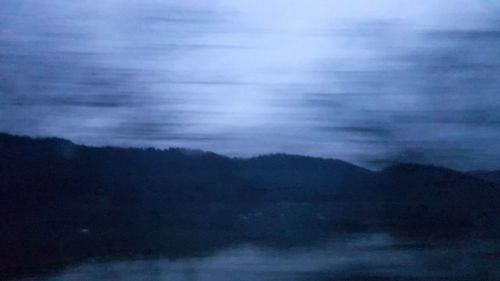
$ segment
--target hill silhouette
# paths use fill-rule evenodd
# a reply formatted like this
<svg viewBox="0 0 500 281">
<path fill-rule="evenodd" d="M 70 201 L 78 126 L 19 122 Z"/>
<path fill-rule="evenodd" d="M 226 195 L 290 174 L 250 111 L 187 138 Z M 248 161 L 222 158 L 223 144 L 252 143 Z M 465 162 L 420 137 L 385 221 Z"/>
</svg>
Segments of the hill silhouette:
<svg viewBox="0 0 500 281">
<path fill-rule="evenodd" d="M 0 226 L 0 272 L 5 276 L 35 272 L 82 259 L 146 255 L 162 255 L 179 256 L 241 241 L 308 243 L 342 230 L 384 229 L 398 233 L 421 233 L 427 235 L 458 235 L 472 231 L 496 235 L 499 223 L 500 192 L 491 177 L 476 173 L 468 174 L 440 167 L 412 164 L 396 164 L 377 173 L 343 161 L 282 154 L 267 155 L 247 159 L 227 157 L 208 152 L 180 149 L 167 150 L 105 147 L 89 147 L 54 138 L 33 138 L 0 134 L 0 213 L 4 221 Z"/>
<path fill-rule="evenodd" d="M 473 171 L 469 172 L 470 174 L 475 176 L 476 177 L 483 179 L 487 181 L 495 183 L 500 185 L 500 170 L 484 171 L 479 170 L 477 171 Z"/>
</svg>

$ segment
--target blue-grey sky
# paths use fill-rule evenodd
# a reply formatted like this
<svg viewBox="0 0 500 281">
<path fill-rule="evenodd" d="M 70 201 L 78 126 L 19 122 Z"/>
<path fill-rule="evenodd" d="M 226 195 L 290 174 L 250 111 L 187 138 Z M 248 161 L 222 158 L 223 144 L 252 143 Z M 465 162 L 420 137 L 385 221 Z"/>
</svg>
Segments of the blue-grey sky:
<svg viewBox="0 0 500 281">
<path fill-rule="evenodd" d="M 281 0 L 260 1 L 226 0 L 110 0 L 88 1 L 46 0 L 1 0 L 0 8 L 0 131 L 37 136 L 56 136 L 91 145 L 178 147 L 197 148 L 234 156 L 250 156 L 263 153 L 280 152 L 338 158 L 369 167 L 380 167 L 399 161 L 432 163 L 460 169 L 500 169 L 500 0 L 374 0 L 313 0 L 303 1 Z"/>
</svg>

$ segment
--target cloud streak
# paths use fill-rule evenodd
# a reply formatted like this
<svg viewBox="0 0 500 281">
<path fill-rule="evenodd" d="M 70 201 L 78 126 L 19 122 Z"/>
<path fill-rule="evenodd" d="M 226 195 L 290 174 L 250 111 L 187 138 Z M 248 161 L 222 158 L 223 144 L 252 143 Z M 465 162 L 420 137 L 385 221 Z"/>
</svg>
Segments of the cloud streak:
<svg viewBox="0 0 500 281">
<path fill-rule="evenodd" d="M 402 161 L 436 163 L 461 169 L 498 168 L 500 129 L 499 103 L 500 33 L 499 5 L 491 1 L 440 1 L 439 5 L 420 1 L 376 1 L 368 6 L 365 1 L 330 1 L 316 0 L 304 2 L 277 0 L 272 3 L 256 1 L 125 1 L 105 0 L 98 3 L 76 3 L 60 0 L 7 0 L 2 2 L 0 14 L 0 130 L 21 134 L 58 136 L 89 144 L 162 147 L 177 146 L 205 149 L 232 155 L 245 156 L 273 152 L 284 152 L 339 158 L 374 167 Z"/>
</svg>

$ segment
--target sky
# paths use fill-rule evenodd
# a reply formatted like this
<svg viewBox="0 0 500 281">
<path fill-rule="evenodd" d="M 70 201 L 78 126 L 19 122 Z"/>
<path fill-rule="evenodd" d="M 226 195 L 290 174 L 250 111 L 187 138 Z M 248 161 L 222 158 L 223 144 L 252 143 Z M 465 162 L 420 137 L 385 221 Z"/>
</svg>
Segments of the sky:
<svg viewBox="0 0 500 281">
<path fill-rule="evenodd" d="M 31 136 L 56 136 L 89 145 L 110 145 L 130 147 L 181 147 L 207 150 L 231 156 L 246 157 L 262 154 L 282 152 L 340 159 L 371 168 L 379 168 L 398 162 L 430 163 L 461 169 L 500 169 L 500 0 L 373 0 L 312 0 L 304 1 L 282 0 L 110 0 L 88 1 L 46 0 L 2 0 L 0 4 L 0 131 Z"/>
</svg>

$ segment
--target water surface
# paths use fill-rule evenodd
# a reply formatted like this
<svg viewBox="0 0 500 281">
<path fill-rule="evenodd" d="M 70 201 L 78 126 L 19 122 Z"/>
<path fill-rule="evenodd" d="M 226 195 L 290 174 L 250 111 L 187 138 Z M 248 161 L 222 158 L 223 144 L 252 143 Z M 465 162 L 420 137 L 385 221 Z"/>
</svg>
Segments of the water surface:
<svg viewBox="0 0 500 281">
<path fill-rule="evenodd" d="M 92 262 L 74 266 L 49 276 L 29 278 L 22 281 L 69 281 L 84 280 L 93 281 L 110 280 L 133 281 L 227 281 L 310 280 L 500 280 L 500 274 L 500 247 L 499 243 L 492 241 L 456 242 L 452 243 L 404 242 L 398 241 L 385 234 L 354 235 L 337 239 L 318 246 L 277 248 L 245 244 L 230 248 L 223 249 L 211 255 L 172 259 L 166 258 L 143 260 Z"/>
</svg>

